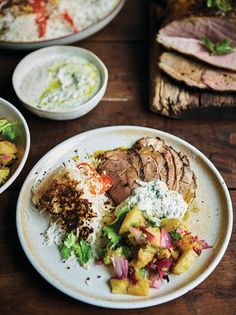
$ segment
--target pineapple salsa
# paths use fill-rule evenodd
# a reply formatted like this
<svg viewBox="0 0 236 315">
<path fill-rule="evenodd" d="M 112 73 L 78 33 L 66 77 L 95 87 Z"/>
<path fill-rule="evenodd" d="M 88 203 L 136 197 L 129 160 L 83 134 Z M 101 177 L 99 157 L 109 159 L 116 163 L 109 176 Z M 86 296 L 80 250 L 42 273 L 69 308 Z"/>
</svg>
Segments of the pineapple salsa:
<svg viewBox="0 0 236 315">
<path fill-rule="evenodd" d="M 139 182 L 140 187 L 135 189 L 132 196 L 116 208 L 114 219 L 103 227 L 102 232 L 101 245 L 99 255 L 104 264 L 112 266 L 114 275 L 110 280 L 110 284 L 112 293 L 121 294 L 127 294 L 143 296 L 148 296 L 150 287 L 158 289 L 163 285 L 165 281 L 169 282 L 169 273 L 179 275 L 185 272 L 195 261 L 202 251 L 202 249 L 211 248 L 208 244 L 197 236 L 193 236 L 189 230 L 181 221 L 187 209 L 187 205 L 184 201 L 181 195 L 173 191 L 169 191 L 165 183 L 158 180 L 146 183 Z"/>
</svg>

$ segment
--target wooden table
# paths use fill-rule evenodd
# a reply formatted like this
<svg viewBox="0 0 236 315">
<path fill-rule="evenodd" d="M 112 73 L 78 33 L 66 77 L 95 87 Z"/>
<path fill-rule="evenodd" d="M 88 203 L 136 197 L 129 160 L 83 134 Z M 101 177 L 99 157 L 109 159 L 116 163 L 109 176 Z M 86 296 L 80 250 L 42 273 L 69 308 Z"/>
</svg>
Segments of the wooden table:
<svg viewBox="0 0 236 315">
<path fill-rule="evenodd" d="M 97 108 L 85 116 L 77 120 L 60 122 L 41 119 L 29 113 L 21 106 L 14 93 L 11 82 L 11 76 L 16 65 L 26 53 L 4 51 L 0 51 L 0 96 L 8 100 L 17 106 L 23 114 L 28 122 L 32 137 L 30 154 L 22 173 L 10 188 L 0 196 L 0 254 L 1 258 L 0 267 L 0 314 L 103 314 L 147 314 L 213 314 L 236 314 L 236 232 L 235 228 L 227 251 L 221 262 L 213 273 L 200 285 L 192 291 L 172 302 L 147 309 L 121 311 L 98 308 L 75 300 L 59 292 L 46 282 L 33 268 L 24 254 L 18 239 L 16 231 L 15 214 L 16 204 L 20 188 L 27 174 L 38 160 L 55 145 L 72 136 L 87 130 L 111 125 L 126 124 L 145 126 L 155 128 L 169 132 L 186 140 L 206 154 L 219 170 L 223 176 L 229 188 L 234 204 L 236 200 L 236 120 L 191 120 L 187 121 L 167 119 L 154 114 L 149 110 L 148 89 L 149 25 L 148 17 L 149 5 L 148 1 L 128 0 L 124 8 L 117 18 L 107 27 L 96 35 L 76 45 L 89 49 L 98 55 L 105 63 L 109 70 L 109 85 L 105 96 Z"/>
</svg>

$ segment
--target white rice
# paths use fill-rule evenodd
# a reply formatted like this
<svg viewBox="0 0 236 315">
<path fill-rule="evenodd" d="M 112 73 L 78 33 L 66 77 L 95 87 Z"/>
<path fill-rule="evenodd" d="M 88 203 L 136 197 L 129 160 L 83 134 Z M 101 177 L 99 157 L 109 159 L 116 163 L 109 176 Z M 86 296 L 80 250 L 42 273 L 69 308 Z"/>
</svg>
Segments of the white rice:
<svg viewBox="0 0 236 315">
<path fill-rule="evenodd" d="M 41 189 L 48 177 L 50 177 L 50 173 L 58 174 L 61 172 L 69 172 L 71 179 L 75 179 L 78 183 L 78 190 L 82 190 L 83 194 L 80 198 L 87 199 L 91 204 L 91 210 L 96 216 L 92 218 L 89 222 L 85 221 L 83 225 L 91 227 L 94 231 L 88 236 L 87 240 L 92 246 L 95 253 L 95 247 L 97 246 L 95 242 L 101 232 L 102 226 L 102 222 L 104 215 L 114 211 L 114 206 L 104 192 L 95 195 L 90 192 L 89 187 L 89 182 L 90 174 L 85 174 L 84 169 L 82 168 L 78 168 L 76 163 L 72 159 L 64 166 L 62 166 L 52 171 L 43 172 L 44 178 L 42 180 L 42 174 L 38 174 L 38 180 L 35 185 L 32 189 L 33 193 L 33 202 L 35 202 L 34 197 L 36 193 L 37 189 Z M 44 241 L 46 246 L 50 246 L 55 245 L 59 246 L 66 234 L 65 230 L 61 224 L 60 219 L 51 217 L 51 222 L 48 228 L 44 234 Z M 79 228 L 77 228 L 77 236 L 79 236 Z M 43 209 L 39 209 L 42 211 L 43 211 Z"/>
<path fill-rule="evenodd" d="M 36 15 L 32 13 L 18 14 L 16 9 L 10 8 L 2 9 L 2 13 L 0 16 L 0 40 L 18 42 L 26 42 L 46 40 L 65 36 L 73 33 L 71 26 L 61 17 L 66 10 L 70 15 L 79 31 L 83 30 L 106 16 L 116 7 L 120 0 L 60 0 L 57 8 L 53 9 L 47 21 L 47 27 L 45 36 L 39 39 L 36 21 Z M 2 31 L 7 28 L 7 31 Z"/>
</svg>

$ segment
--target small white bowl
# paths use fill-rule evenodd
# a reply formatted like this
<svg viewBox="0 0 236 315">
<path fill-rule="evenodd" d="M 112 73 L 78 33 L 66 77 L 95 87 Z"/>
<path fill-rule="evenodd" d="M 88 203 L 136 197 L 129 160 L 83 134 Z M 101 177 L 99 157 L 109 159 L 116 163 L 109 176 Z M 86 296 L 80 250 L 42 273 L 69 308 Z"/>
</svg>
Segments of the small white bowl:
<svg viewBox="0 0 236 315">
<path fill-rule="evenodd" d="M 28 126 L 24 118 L 20 112 L 10 103 L 4 99 L 0 98 L 0 119 L 6 119 L 12 122 L 17 122 L 17 127 L 15 128 L 16 132 L 16 139 L 15 141 L 17 146 L 18 152 L 18 157 L 17 161 L 12 164 L 11 168 L 11 172 L 10 176 L 4 185 L 0 186 L 0 194 L 6 190 L 10 186 L 20 173 L 23 168 L 26 161 L 29 153 L 30 143 L 30 134 Z"/>
<path fill-rule="evenodd" d="M 56 120 L 69 120 L 77 118 L 83 116 L 96 107 L 101 100 L 105 93 L 108 81 L 108 72 L 106 67 L 102 61 L 93 53 L 85 49 L 77 47 L 71 46 L 51 46 L 53 47 L 43 48 L 29 54 L 24 58 L 20 62 L 17 66 L 13 74 L 12 80 L 14 89 L 18 97 L 22 103 L 28 110 L 37 115 L 43 118 L 51 119 Z M 97 67 L 100 73 L 101 77 L 101 85 L 98 91 L 90 100 L 83 104 L 77 106 L 72 109 L 57 111 L 52 111 L 48 110 L 40 109 L 29 103 L 26 99 L 20 88 L 21 87 L 21 83 L 29 72 L 35 67 L 42 66 L 48 62 L 56 59 L 54 58 L 69 58 L 76 55 L 87 59 L 91 62 Z"/>
</svg>

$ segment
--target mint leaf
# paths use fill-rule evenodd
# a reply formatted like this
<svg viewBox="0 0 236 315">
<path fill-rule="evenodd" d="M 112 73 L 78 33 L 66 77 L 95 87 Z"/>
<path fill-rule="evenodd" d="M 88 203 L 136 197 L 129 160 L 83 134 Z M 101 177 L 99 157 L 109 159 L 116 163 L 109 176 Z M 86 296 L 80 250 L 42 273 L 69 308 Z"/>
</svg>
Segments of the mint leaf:
<svg viewBox="0 0 236 315">
<path fill-rule="evenodd" d="M 212 8 L 216 8 L 222 11 L 223 12 L 227 12 L 231 10 L 232 9 L 231 4 L 229 0 L 207 0 L 207 7 Z"/>
<path fill-rule="evenodd" d="M 226 0 L 215 0 L 215 6 L 219 9 L 224 12 L 227 12 L 231 10 L 232 9 L 231 6 L 230 1 Z"/>
<path fill-rule="evenodd" d="M 214 0 L 207 0 L 207 7 L 212 7 L 214 4 Z"/>
<path fill-rule="evenodd" d="M 227 54 L 232 52 L 233 50 L 233 48 L 231 46 L 231 41 L 227 39 L 225 39 L 219 42 L 215 45 L 215 53 L 220 54 Z"/>
<path fill-rule="evenodd" d="M 81 265 L 85 265 L 89 260 L 93 258 L 93 255 L 91 246 L 87 241 L 83 240 L 78 243 L 76 243 L 73 247 L 73 249 L 77 258 Z"/>
<path fill-rule="evenodd" d="M 180 240 L 182 238 L 180 234 L 175 231 L 170 231 L 172 232 L 169 232 L 172 238 L 176 240 Z"/>
<path fill-rule="evenodd" d="M 67 247 L 63 244 L 62 243 L 60 247 L 59 248 L 59 249 L 62 259 L 66 259 L 65 260 L 69 258 L 71 256 L 72 250 L 72 249 Z"/>
<path fill-rule="evenodd" d="M 213 54 L 224 55 L 222 54 L 227 54 L 233 52 L 233 48 L 230 40 L 226 39 L 220 41 L 216 43 L 212 42 L 208 37 L 202 37 L 201 40 L 202 45 L 210 52 Z"/>
<path fill-rule="evenodd" d="M 207 37 L 202 37 L 201 40 L 202 45 L 206 48 L 212 53 L 214 52 L 215 48 L 215 44 Z"/>
<path fill-rule="evenodd" d="M 76 235 L 72 232 L 68 234 L 67 235 L 67 236 L 63 243 L 64 243 L 64 245 L 68 248 L 74 247 L 72 246 L 75 245 L 77 241 L 77 239 Z"/>
</svg>

